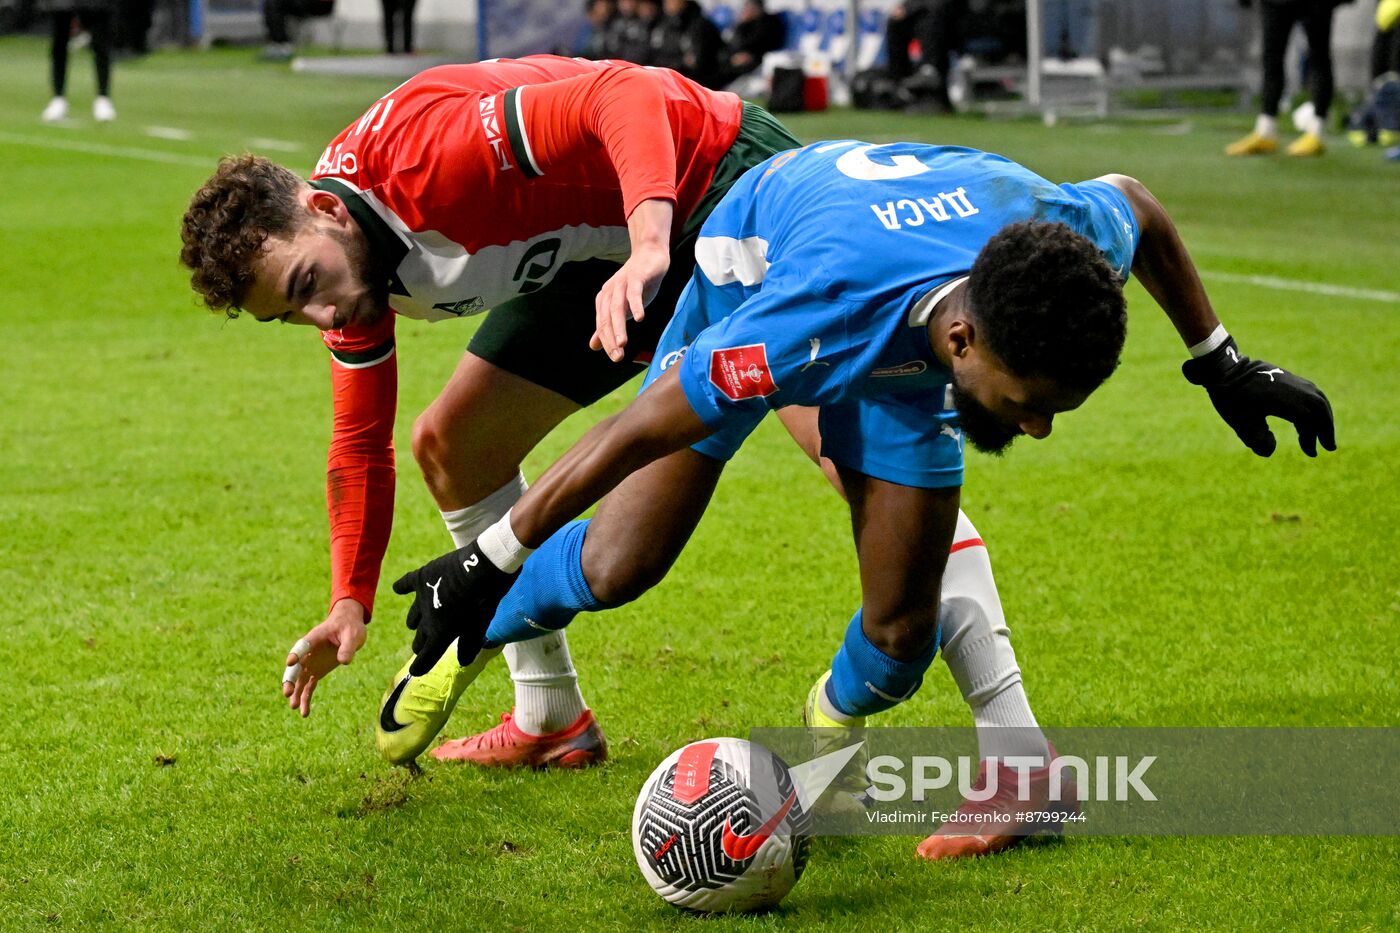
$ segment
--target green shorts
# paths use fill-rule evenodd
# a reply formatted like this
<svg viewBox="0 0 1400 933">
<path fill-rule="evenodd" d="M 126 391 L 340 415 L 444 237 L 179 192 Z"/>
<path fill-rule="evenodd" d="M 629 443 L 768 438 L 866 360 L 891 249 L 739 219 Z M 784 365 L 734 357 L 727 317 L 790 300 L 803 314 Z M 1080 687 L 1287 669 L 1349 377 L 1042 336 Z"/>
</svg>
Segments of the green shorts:
<svg viewBox="0 0 1400 933">
<path fill-rule="evenodd" d="M 734 182 L 749 169 L 781 151 L 797 148 L 801 145 L 770 113 L 745 101 L 738 136 L 720 162 L 698 206 L 682 227 L 681 237 L 671 252 L 671 265 L 642 322 L 629 324 L 625 360 L 614 363 L 603 352 L 590 350 L 587 343 L 595 328 L 595 296 L 620 265 L 600 259 L 566 263 L 546 287 L 503 303 L 490 311 L 468 345 L 469 352 L 511 373 L 557 393 L 586 408 L 645 370 L 659 337 L 672 316 L 676 302 L 695 269 L 694 245 L 701 226 Z"/>
</svg>

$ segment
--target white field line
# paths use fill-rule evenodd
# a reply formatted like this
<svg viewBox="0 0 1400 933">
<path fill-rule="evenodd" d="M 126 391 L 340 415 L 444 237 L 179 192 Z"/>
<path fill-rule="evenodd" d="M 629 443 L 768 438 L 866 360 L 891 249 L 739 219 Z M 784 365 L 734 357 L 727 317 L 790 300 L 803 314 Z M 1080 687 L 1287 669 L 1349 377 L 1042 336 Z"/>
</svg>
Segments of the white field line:
<svg viewBox="0 0 1400 933">
<path fill-rule="evenodd" d="M 289 152 L 298 152 L 303 151 L 305 147 L 299 143 L 283 140 L 259 137 L 248 139 L 247 144 L 251 150 L 267 150 Z"/>
<path fill-rule="evenodd" d="M 202 157 L 127 146 L 117 146 L 67 139 L 28 136 L 0 131 L 0 143 L 68 151 L 100 156 L 131 159 L 158 163 L 197 166 L 212 169 L 217 157 Z"/>
<path fill-rule="evenodd" d="M 1367 289 L 1322 282 L 1289 279 L 1270 276 L 1233 273 L 1205 270 L 1200 271 L 1203 278 L 1273 289 L 1318 294 L 1336 297 L 1396 304 L 1400 304 L 1400 292 L 1377 289 Z"/>
<path fill-rule="evenodd" d="M 144 128 L 145 135 L 155 138 L 179 141 L 188 141 L 194 138 L 194 134 L 190 131 L 174 127 L 156 126 L 148 126 Z"/>
</svg>

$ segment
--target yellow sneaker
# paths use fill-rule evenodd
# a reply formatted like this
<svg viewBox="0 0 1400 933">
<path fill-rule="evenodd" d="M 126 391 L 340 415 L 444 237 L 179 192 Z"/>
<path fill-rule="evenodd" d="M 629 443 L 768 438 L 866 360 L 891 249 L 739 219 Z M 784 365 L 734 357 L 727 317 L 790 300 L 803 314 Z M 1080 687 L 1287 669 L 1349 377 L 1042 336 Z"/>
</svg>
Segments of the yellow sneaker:
<svg viewBox="0 0 1400 933">
<path fill-rule="evenodd" d="M 455 640 L 431 670 L 423 676 L 413 677 L 409 672 L 412 656 L 402 666 L 384 694 L 376 724 L 376 744 L 382 756 L 393 765 L 407 765 L 423 752 L 442 729 L 462 694 L 489 661 L 500 653 L 500 649 L 484 650 L 465 668 L 458 663 Z"/>
<path fill-rule="evenodd" d="M 1325 151 L 1325 145 L 1319 136 L 1309 131 L 1302 134 L 1287 147 L 1286 152 L 1289 156 L 1301 157 L 1316 156 L 1322 155 Z"/>
<path fill-rule="evenodd" d="M 1227 156 L 1243 156 L 1271 154 L 1277 151 L 1278 144 L 1275 138 L 1252 132 L 1248 135 L 1227 146 L 1224 151 Z"/>
<path fill-rule="evenodd" d="M 808 730 L 812 742 L 814 759 L 848 747 L 864 738 L 865 717 L 861 717 L 846 721 L 839 721 L 826 714 L 821 708 L 819 698 L 831 676 L 828 670 L 818 679 L 809 692 L 803 711 L 803 723 Z M 829 788 L 815 803 L 813 810 L 819 815 L 830 817 L 850 817 L 865 812 L 866 807 L 862 798 L 868 786 L 866 771 L 869 756 L 863 746 L 850 760 L 837 778 L 829 784 Z"/>
<path fill-rule="evenodd" d="M 1377 135 L 1377 142 L 1381 147 L 1388 148 L 1400 144 L 1400 130 L 1384 129 L 1380 129 Z"/>
<path fill-rule="evenodd" d="M 1386 32 L 1400 22 L 1400 0 L 1380 0 L 1376 8 L 1375 20 L 1379 31 Z"/>
</svg>

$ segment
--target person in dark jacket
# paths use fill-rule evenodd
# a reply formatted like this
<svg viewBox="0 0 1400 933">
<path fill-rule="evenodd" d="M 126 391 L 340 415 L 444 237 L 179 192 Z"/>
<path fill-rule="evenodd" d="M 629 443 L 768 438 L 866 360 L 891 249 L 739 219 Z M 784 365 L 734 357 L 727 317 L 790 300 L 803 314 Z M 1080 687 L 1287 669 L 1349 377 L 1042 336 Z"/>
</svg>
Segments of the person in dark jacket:
<svg viewBox="0 0 1400 933">
<path fill-rule="evenodd" d="M 656 0 L 617 0 L 617 10 L 609 25 L 606 38 L 610 58 L 644 65 L 653 64 L 652 34 L 659 18 L 659 9 Z"/>
<path fill-rule="evenodd" d="M 721 54 L 724 44 L 718 28 L 706 16 L 696 0 L 662 0 L 663 15 L 652 36 L 653 64 L 670 68 L 709 88 L 720 88 L 725 82 L 721 81 Z"/>
<path fill-rule="evenodd" d="M 746 0 L 739 14 L 736 25 L 724 51 L 720 80 L 725 85 L 759 68 L 765 54 L 782 49 L 786 43 L 786 22 L 782 16 L 767 12 L 763 0 Z"/>
<path fill-rule="evenodd" d="M 51 17 L 51 77 L 53 96 L 41 115 L 43 122 L 55 122 L 65 119 L 69 113 L 65 94 L 69 45 L 75 16 L 90 35 L 96 70 L 97 95 L 93 105 L 93 117 L 100 122 L 115 120 L 116 112 L 110 98 L 110 84 L 113 18 L 116 0 L 39 0 L 34 12 Z"/>
<path fill-rule="evenodd" d="M 886 40 L 889 76 L 931 103 L 935 109 L 946 112 L 953 110 L 948 90 L 953 53 L 961 49 L 963 28 L 969 12 L 968 0 L 905 0 L 892 10 L 886 25 Z M 909 53 L 909 46 L 914 39 L 920 43 L 921 61 L 917 74 Z"/>
<path fill-rule="evenodd" d="M 586 0 L 584 6 L 586 18 L 574 46 L 574 55 L 593 60 L 601 60 L 615 57 L 610 47 L 610 26 L 615 17 L 615 6 L 613 0 Z"/>
<path fill-rule="evenodd" d="M 1307 40 L 1310 95 L 1313 112 L 1301 121 L 1301 135 L 1285 149 L 1290 156 L 1317 156 L 1326 151 L 1322 137 L 1334 90 L 1332 59 L 1330 40 L 1335 7 L 1350 0 L 1260 0 L 1263 84 L 1261 94 L 1261 109 L 1252 132 L 1226 148 L 1226 156 L 1270 155 L 1278 149 L 1277 115 L 1284 88 L 1285 56 L 1290 35 L 1295 26 L 1301 24 Z M 1249 6 L 1253 0 L 1240 0 L 1242 6 Z"/>
</svg>

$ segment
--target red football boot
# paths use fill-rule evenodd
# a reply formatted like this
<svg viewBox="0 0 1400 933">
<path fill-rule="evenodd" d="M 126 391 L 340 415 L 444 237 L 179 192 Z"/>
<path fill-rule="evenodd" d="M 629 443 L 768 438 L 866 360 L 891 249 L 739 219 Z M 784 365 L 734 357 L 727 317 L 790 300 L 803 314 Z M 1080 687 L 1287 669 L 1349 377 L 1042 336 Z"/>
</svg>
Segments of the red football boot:
<svg viewBox="0 0 1400 933">
<path fill-rule="evenodd" d="M 431 751 L 436 759 L 469 762 L 485 767 L 581 768 L 603 762 L 607 756 L 606 740 L 591 710 L 585 710 L 573 724 L 558 732 L 538 736 L 525 733 L 515 724 L 512 713 L 502 713 L 500 725 L 478 734 L 446 742 Z"/>
<path fill-rule="evenodd" d="M 997 789 L 993 796 L 985 801 L 964 800 L 956 812 L 958 818 L 947 822 L 918 846 L 917 856 L 931 860 L 977 857 L 1003 852 L 1035 834 L 1059 834 L 1063 829 L 1065 815 L 1079 813 L 1077 794 L 1071 771 L 1062 774 L 1061 802 L 1052 802 L 1050 798 L 1049 766 L 1028 772 L 1028 800 L 1017 800 L 1018 771 L 998 762 Z M 985 789 L 987 760 L 982 760 L 974 790 Z"/>
</svg>

